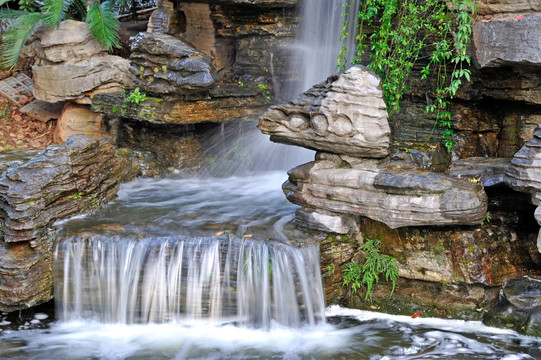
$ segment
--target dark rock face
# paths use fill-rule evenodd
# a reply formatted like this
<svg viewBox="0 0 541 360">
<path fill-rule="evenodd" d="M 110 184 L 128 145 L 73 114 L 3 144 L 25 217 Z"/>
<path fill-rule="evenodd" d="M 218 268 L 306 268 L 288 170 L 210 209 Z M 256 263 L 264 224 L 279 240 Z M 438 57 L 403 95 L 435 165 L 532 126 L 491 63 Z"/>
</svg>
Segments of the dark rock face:
<svg viewBox="0 0 541 360">
<path fill-rule="evenodd" d="M 89 211 L 112 198 L 116 194 L 120 181 L 133 175 L 135 171 L 128 159 L 117 155 L 112 144 L 78 135 L 72 137 L 64 144 L 53 146 L 25 161 L 14 161 L 9 164 L 0 179 L 0 191 L 3 239 L 0 243 L 0 252 L 2 260 L 0 267 L 0 309 L 5 312 L 26 308 L 52 299 L 51 267 L 54 230 L 50 228 L 55 221 L 74 215 Z"/>
<path fill-rule="evenodd" d="M 383 158 L 389 154 L 390 129 L 387 121 L 388 117 L 380 84 L 380 80 L 374 73 L 363 67 L 353 67 L 342 73 L 329 77 L 327 81 L 315 86 L 291 101 L 283 104 L 270 107 L 268 111 L 260 117 L 258 127 L 263 133 L 271 135 L 272 141 L 302 146 L 311 149 L 366 158 Z"/>
<path fill-rule="evenodd" d="M 541 15 L 536 15 L 532 16 L 526 16 L 519 19 L 499 19 L 486 22 L 477 22 L 473 31 L 474 37 L 473 38 L 476 51 L 476 57 L 481 67 L 496 67 L 504 65 L 532 65 L 541 66 L 541 56 L 539 40 L 541 37 Z"/>
<path fill-rule="evenodd" d="M 186 43 L 170 35 L 157 33 L 140 33 L 132 39 L 130 62 L 131 60 L 130 72 L 135 76 L 134 83 L 146 91 L 155 94 L 166 94 L 181 95 L 202 92 L 211 88 L 216 84 L 217 76 L 209 58 Z"/>
<path fill-rule="evenodd" d="M 487 316 L 485 323 L 492 326 L 509 327 L 527 335 L 541 337 L 541 280 L 527 276 L 522 278 L 513 279 L 505 283 L 500 292 L 498 304 Z"/>
</svg>

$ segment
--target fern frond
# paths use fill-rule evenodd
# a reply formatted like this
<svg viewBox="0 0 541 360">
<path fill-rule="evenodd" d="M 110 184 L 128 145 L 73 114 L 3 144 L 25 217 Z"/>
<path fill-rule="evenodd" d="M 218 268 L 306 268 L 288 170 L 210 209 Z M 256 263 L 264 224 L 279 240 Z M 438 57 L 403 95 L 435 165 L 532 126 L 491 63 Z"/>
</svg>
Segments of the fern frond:
<svg viewBox="0 0 541 360">
<path fill-rule="evenodd" d="M 87 14 L 87 4 L 86 0 L 74 0 L 72 3 L 69 13 L 69 15 L 73 17 L 76 20 L 83 20 L 86 18 Z"/>
<path fill-rule="evenodd" d="M 0 46 L 0 57 L 1 55 L 0 63 L 2 67 L 8 69 L 16 65 L 20 56 L 23 47 L 26 41 L 43 19 L 43 15 L 40 13 L 32 13 L 28 12 L 24 15 L 14 19 L 2 38 L 2 42 Z"/>
<path fill-rule="evenodd" d="M 70 6 L 74 0 L 44 0 L 42 7 L 40 8 L 41 12 L 45 17 L 44 19 L 44 23 L 46 27 L 54 28 L 58 27 L 61 21 L 65 19 L 67 13 Z"/>
<path fill-rule="evenodd" d="M 114 11 L 114 3 L 110 1 L 106 1 L 100 4 L 94 1 L 91 5 L 86 18 L 86 22 L 94 38 L 99 42 L 101 46 L 109 51 L 111 51 L 113 47 L 120 48 L 118 30 L 120 26 L 120 23 L 116 17 Z"/>
</svg>

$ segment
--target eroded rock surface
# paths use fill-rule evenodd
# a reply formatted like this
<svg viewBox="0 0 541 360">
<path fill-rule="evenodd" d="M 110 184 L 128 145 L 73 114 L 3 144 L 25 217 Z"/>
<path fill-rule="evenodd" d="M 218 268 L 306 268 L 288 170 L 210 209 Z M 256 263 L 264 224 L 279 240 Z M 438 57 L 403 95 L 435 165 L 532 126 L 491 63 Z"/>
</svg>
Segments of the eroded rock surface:
<svg viewBox="0 0 541 360">
<path fill-rule="evenodd" d="M 487 211 L 487 197 L 481 185 L 412 167 L 404 163 L 361 159 L 350 159 L 342 156 L 342 162 L 322 159 L 299 166 L 289 172 L 289 179 L 283 186 L 284 193 L 290 201 L 307 209 L 321 209 L 333 213 L 364 216 L 381 222 L 392 228 L 408 226 L 462 224 L 480 224 Z"/>
<path fill-rule="evenodd" d="M 526 192 L 534 195 L 541 193 L 541 127 L 538 125 L 534 131 L 533 138 L 522 147 L 514 156 L 511 162 L 511 166 L 506 173 L 506 181 L 509 186 L 517 191 Z"/>
<path fill-rule="evenodd" d="M 383 158 L 389 154 L 390 131 L 387 113 L 380 84 L 380 80 L 374 73 L 363 67 L 357 66 L 349 69 L 342 73 L 330 77 L 324 82 L 315 86 L 289 102 L 271 107 L 260 117 L 258 128 L 264 133 L 270 135 L 272 141 L 302 146 L 311 149 L 368 158 Z"/>
<path fill-rule="evenodd" d="M 54 241 L 54 230 L 50 228 L 53 222 L 73 215 L 90 211 L 111 198 L 116 194 L 121 179 L 126 179 L 133 175 L 136 169 L 132 168 L 130 160 L 125 157 L 117 156 L 113 144 L 79 135 L 71 138 L 64 144 L 53 146 L 25 161 L 14 161 L 8 164 L 0 179 L 0 195 L 3 217 L 1 222 L 3 238 L 0 242 L 0 311 L 11 311 L 26 308 L 50 300 L 52 296 L 52 248 Z"/>
<path fill-rule="evenodd" d="M 534 15 L 522 17 L 518 19 L 513 18 L 509 19 L 500 19 L 484 22 L 477 22 L 474 27 L 473 36 L 477 59 L 481 67 L 495 67 L 505 65 L 532 65 L 541 66 L 541 43 L 539 40 L 541 37 L 541 15 Z"/>
<path fill-rule="evenodd" d="M 217 76 L 211 63 L 211 59 L 185 42 L 167 34 L 159 33 L 140 33 L 132 39 L 133 41 L 131 46 L 132 54 L 130 58 L 131 62 L 130 71 L 135 76 L 134 83 L 150 93 L 181 95 L 202 92 L 211 88 L 216 84 Z"/>
</svg>

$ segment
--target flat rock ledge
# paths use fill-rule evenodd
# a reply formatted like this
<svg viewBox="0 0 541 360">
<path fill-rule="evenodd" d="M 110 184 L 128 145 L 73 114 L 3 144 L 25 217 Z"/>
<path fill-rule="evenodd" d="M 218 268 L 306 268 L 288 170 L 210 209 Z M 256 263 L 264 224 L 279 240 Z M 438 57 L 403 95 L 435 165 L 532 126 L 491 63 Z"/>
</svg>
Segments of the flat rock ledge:
<svg viewBox="0 0 541 360">
<path fill-rule="evenodd" d="M 27 308 L 52 299 L 52 265 L 54 237 L 53 223 L 58 220 L 93 210 L 116 195 L 120 182 L 133 176 L 137 169 L 127 157 L 118 155 L 115 147 L 110 143 L 81 135 L 71 136 L 65 144 L 51 146 L 27 160 L 17 160 L 9 162 L 0 177 L 0 207 L 2 211 L 1 223 L 3 235 L 0 241 L 0 311 L 12 311 Z"/>
<path fill-rule="evenodd" d="M 373 72 L 362 66 L 355 66 L 341 73 L 330 76 L 326 81 L 315 86 L 291 101 L 278 105 L 272 106 L 260 117 L 258 128 L 264 133 L 269 135 L 272 141 L 301 146 L 311 149 L 366 158 L 383 158 L 389 154 L 390 132 L 387 113 L 380 84 L 380 80 Z"/>
<path fill-rule="evenodd" d="M 477 225 L 481 223 L 487 211 L 487 198 L 482 185 L 444 175 L 415 168 L 402 162 L 391 162 L 384 160 L 358 160 L 341 157 L 342 161 L 336 161 L 336 155 L 298 166 L 289 172 L 289 179 L 283 184 L 283 191 L 291 202 L 302 206 L 304 212 L 309 213 L 315 209 L 333 214 L 352 216 L 364 216 L 383 223 L 393 229 L 408 226 L 441 225 Z"/>
</svg>

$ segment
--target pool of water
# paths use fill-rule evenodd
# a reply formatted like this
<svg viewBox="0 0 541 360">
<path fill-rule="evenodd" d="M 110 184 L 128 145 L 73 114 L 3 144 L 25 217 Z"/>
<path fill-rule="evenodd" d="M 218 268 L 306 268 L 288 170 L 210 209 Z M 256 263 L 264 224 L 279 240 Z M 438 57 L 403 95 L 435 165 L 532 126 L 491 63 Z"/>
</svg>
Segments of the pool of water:
<svg viewBox="0 0 541 360">
<path fill-rule="evenodd" d="M 512 331 L 490 328 L 474 322 L 394 316 L 348 309 L 334 306 L 326 308 L 324 321 L 292 327 L 271 320 L 265 328 L 244 325 L 236 316 L 188 318 L 179 317 L 162 323 L 131 324 L 118 321 L 102 322 L 83 316 L 67 317 L 65 321 L 58 321 L 52 305 L 18 313 L 0 314 L 0 359 L 244 359 L 506 359 L 541 359 L 541 340 L 519 335 Z M 139 179 L 122 186 L 117 199 L 96 213 L 71 219 L 58 225 L 62 229 L 58 238 L 73 242 L 81 236 L 121 237 L 127 241 L 141 241 L 182 236 L 229 239 L 286 243 L 290 241 L 313 244 L 313 240 L 294 229 L 290 222 L 296 207 L 288 203 L 279 188 L 287 176 L 282 172 L 262 172 L 255 174 L 226 178 L 197 178 Z M 263 270 L 275 271 L 265 259 Z M 319 279 L 309 285 L 313 287 L 321 286 Z M 240 265 L 239 273 L 248 267 Z M 279 284 L 273 283 L 270 288 L 278 288 Z"/>
</svg>

